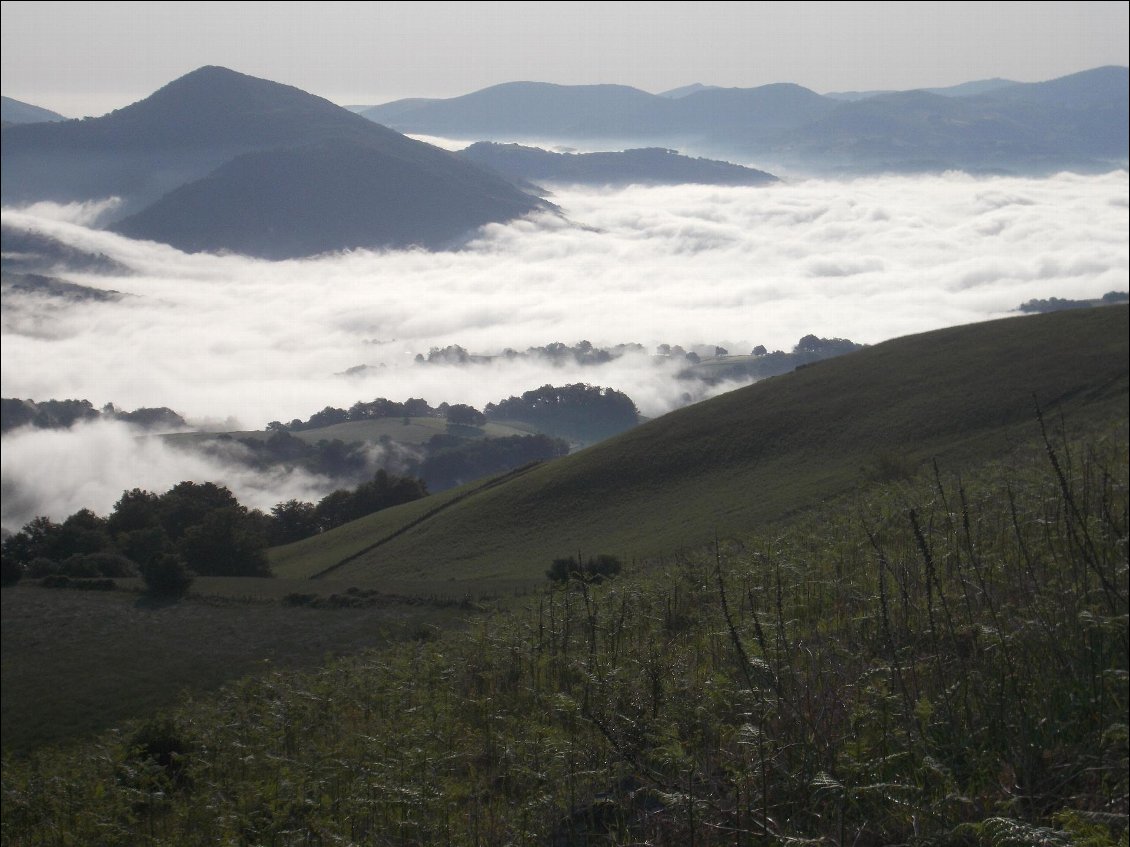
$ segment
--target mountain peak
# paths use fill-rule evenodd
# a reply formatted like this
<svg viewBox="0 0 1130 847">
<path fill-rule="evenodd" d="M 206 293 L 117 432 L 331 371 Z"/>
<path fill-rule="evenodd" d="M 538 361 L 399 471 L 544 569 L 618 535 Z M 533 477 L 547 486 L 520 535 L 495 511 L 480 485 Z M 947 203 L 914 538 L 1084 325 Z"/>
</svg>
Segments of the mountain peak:
<svg viewBox="0 0 1130 847">
<path fill-rule="evenodd" d="M 5 129 L 3 165 L 4 202 L 91 200 L 111 196 L 124 198 L 115 227 L 133 236 L 161 241 L 189 250 L 229 250 L 276 259 L 343 249 L 414 245 L 445 246 L 485 223 L 508 220 L 549 205 L 452 154 L 411 139 L 298 88 L 247 75 L 219 66 L 204 66 L 174 80 L 145 99 L 97 119 Z"/>
</svg>

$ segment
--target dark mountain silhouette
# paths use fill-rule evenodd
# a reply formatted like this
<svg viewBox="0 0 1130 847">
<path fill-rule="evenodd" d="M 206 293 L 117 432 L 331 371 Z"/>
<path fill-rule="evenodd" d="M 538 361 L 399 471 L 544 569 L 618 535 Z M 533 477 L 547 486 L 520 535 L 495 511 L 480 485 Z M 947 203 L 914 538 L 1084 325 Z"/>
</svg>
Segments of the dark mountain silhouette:
<svg viewBox="0 0 1130 847">
<path fill-rule="evenodd" d="M 5 96 L 0 98 L 0 122 L 7 124 L 20 124 L 62 121 L 67 119 L 63 116 L 52 111 Z"/>
<path fill-rule="evenodd" d="M 3 201 L 8 204 L 38 200 L 72 201 L 111 196 L 123 197 L 119 231 L 195 249 L 234 250 L 275 257 L 349 248 L 418 244 L 435 246 L 487 222 L 505 220 L 547 205 L 450 153 L 414 140 L 301 90 L 218 67 L 204 67 L 174 81 L 138 103 L 100 118 L 5 128 L 3 136 Z M 321 237 L 304 236 L 301 247 L 284 248 L 283 239 L 310 217 Z M 339 189 L 336 197 L 317 181 L 324 176 Z M 351 217 L 364 213 L 370 225 Z M 336 166 L 349 175 L 329 173 Z"/>
<path fill-rule="evenodd" d="M 327 142 L 315 146 L 250 153 L 235 158 L 206 177 L 176 189 L 146 209 L 110 227 L 128 237 L 165 242 L 187 252 L 228 251 L 269 259 L 287 259 L 346 249 L 418 246 L 437 248 L 452 246 L 463 234 L 486 223 L 520 216 L 537 207 L 533 198 L 516 190 L 510 183 L 461 161 L 458 157 L 416 142 L 429 159 L 436 153 L 444 154 L 421 166 L 394 157 L 370 145 L 347 142 Z"/>
<path fill-rule="evenodd" d="M 639 137 L 643 133 L 667 129 L 661 118 L 672 104 L 670 100 L 628 86 L 614 85 L 569 86 L 535 82 L 514 82 L 497 85 L 452 99 L 408 99 L 370 108 L 361 113 L 371 120 L 406 131 L 473 138 L 492 137 L 500 133 L 514 137 L 552 138 Z"/>
<path fill-rule="evenodd" d="M 776 177 L 763 171 L 715 160 L 686 157 L 666 148 L 648 148 L 623 151 L 580 154 L 557 153 L 533 147 L 480 141 L 460 152 L 462 157 L 516 180 L 608 185 L 623 184 L 667 184 L 763 185 L 778 181 Z"/>
<path fill-rule="evenodd" d="M 371 139 L 396 135 L 389 130 L 364 126 L 357 117 L 327 101 L 294 88 L 215 67 L 203 67 L 169 83 L 145 99 L 102 117 L 54 124 L 11 127 L 3 132 L 3 198 L 6 203 L 47 199 L 65 201 L 118 196 L 128 199 L 135 210 L 175 187 L 203 176 L 236 155 L 257 150 L 292 147 L 332 139 Z"/>
<path fill-rule="evenodd" d="M 1104 67 L 1040 83 L 1010 83 L 1006 80 L 986 80 L 935 90 L 822 96 L 800 86 L 779 84 L 747 89 L 701 88 L 674 98 L 613 86 L 558 86 L 515 82 L 449 100 L 400 101 L 366 110 L 365 115 L 404 131 L 507 141 L 519 137 L 575 141 L 616 140 L 622 143 L 688 147 L 726 158 L 755 159 L 797 169 L 822 172 L 859 172 L 963 169 L 1041 173 L 1056 169 L 1104 170 L 1127 163 L 1127 67 Z"/>
</svg>

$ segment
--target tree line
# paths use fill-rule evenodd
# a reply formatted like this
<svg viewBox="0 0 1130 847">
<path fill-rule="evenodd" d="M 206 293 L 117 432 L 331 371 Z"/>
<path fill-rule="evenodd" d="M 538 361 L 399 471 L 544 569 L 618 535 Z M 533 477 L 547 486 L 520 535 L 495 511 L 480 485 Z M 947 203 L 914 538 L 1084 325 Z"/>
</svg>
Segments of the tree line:
<svg viewBox="0 0 1130 847">
<path fill-rule="evenodd" d="M 315 504 L 293 500 L 278 504 L 267 513 L 241 505 L 229 489 L 211 482 L 183 481 L 161 495 L 138 488 L 125 491 L 105 518 L 83 508 L 60 523 L 39 515 L 0 544 L 4 584 L 12 584 L 24 576 L 43 579 L 86 579 L 142 576 L 153 593 L 181 593 L 194 576 L 272 576 L 265 553 L 267 547 L 288 543 L 323 532 L 376 511 L 426 496 L 428 490 L 420 479 L 396 476 L 380 469 L 371 480 L 351 490 L 336 490 Z"/>
</svg>

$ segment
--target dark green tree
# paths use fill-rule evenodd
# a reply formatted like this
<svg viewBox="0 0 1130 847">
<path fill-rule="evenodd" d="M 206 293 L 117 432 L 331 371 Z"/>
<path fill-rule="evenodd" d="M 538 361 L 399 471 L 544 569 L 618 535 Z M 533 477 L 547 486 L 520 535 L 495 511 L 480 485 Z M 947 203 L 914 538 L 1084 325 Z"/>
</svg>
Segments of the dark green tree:
<svg viewBox="0 0 1130 847">
<path fill-rule="evenodd" d="M 210 482 L 198 483 L 186 481 L 179 483 L 159 498 L 158 511 L 160 524 L 172 542 L 176 543 L 184 536 L 188 529 L 201 523 L 210 512 L 231 508 L 242 508 L 230 490 Z"/>
<path fill-rule="evenodd" d="M 257 521 L 249 517 L 245 507 L 236 505 L 217 509 L 207 513 L 201 521 L 188 527 L 175 547 L 188 568 L 199 575 L 220 576 L 271 576 L 265 554 L 266 542 Z"/>
<path fill-rule="evenodd" d="M 268 532 L 268 541 L 273 546 L 291 543 L 315 535 L 319 531 L 316 506 L 312 503 L 292 499 L 278 504 L 271 509 L 271 513 Z"/>
<path fill-rule="evenodd" d="M 193 576 L 183 560 L 175 554 L 163 554 L 142 567 L 141 571 L 148 596 L 170 599 L 179 598 L 186 594 L 193 581 Z"/>
<path fill-rule="evenodd" d="M 486 423 L 486 418 L 484 414 L 473 407 L 465 404 L 457 404 L 446 407 L 446 419 L 448 423 L 460 426 L 464 426 L 479 427 Z"/>
<path fill-rule="evenodd" d="M 137 488 L 124 492 L 115 504 L 107 522 L 107 528 L 113 536 L 155 526 L 159 523 L 158 507 L 159 499 L 158 495 Z"/>
</svg>

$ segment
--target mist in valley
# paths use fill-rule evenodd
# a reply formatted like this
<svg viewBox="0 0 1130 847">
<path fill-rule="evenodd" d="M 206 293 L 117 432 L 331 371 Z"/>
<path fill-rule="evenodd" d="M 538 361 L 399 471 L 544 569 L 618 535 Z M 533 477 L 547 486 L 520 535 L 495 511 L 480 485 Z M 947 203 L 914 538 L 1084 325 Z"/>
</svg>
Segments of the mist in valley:
<svg viewBox="0 0 1130 847">
<path fill-rule="evenodd" d="M 805 180 L 763 188 L 692 186 L 606 190 L 556 187 L 550 198 L 563 212 L 488 227 L 457 251 L 367 251 L 273 263 L 233 255 L 185 254 L 166 246 L 131 240 L 93 228 L 110 204 L 4 209 L 3 224 L 40 232 L 125 265 L 130 275 L 58 272 L 67 281 L 127 295 L 104 303 L 4 292 L 2 396 L 37 400 L 79 398 L 126 408 L 168 406 L 197 426 L 221 430 L 254 429 L 379 397 L 482 406 L 545 384 L 589 383 L 623 390 L 651 418 L 741 383 L 713 385 L 677 377 L 687 362 L 653 355 L 658 344 L 719 346 L 744 355 L 757 345 L 788 351 L 806 334 L 872 344 L 897 336 L 1004 316 L 1032 298 L 1088 299 L 1127 289 L 1129 202 L 1126 172 L 1094 176 L 1060 175 L 1045 179 L 970 176 L 882 177 L 843 181 Z M 259 472 L 167 446 L 120 423 L 102 421 L 62 431 L 15 430 L 3 436 L 3 526 L 13 530 L 38 513 L 58 520 L 84 506 L 104 514 L 127 487 L 161 491 L 184 478 L 227 484 L 245 504 L 264 508 L 288 498 L 314 499 L 332 488 L 333 481 L 294 471 Z M 600 348 L 632 343 L 643 347 L 599 366 L 502 355 L 503 351 L 585 340 Z M 466 364 L 418 364 L 415 357 L 453 344 L 491 360 Z"/>
</svg>

